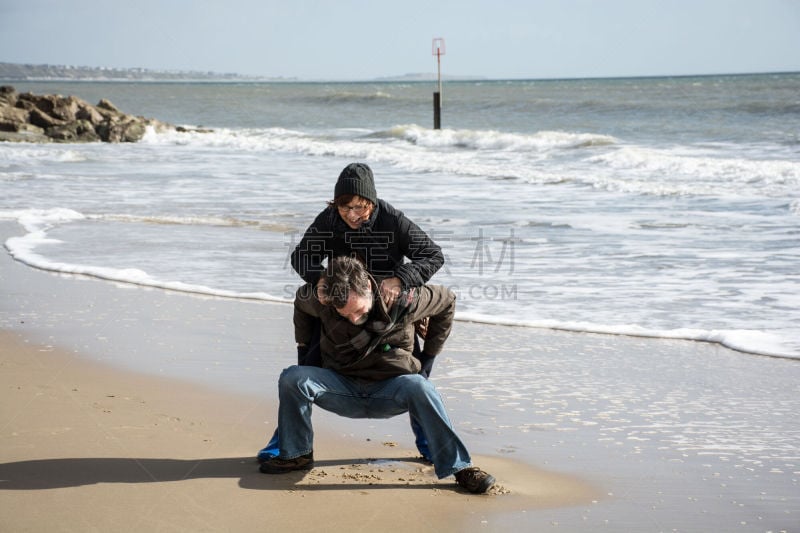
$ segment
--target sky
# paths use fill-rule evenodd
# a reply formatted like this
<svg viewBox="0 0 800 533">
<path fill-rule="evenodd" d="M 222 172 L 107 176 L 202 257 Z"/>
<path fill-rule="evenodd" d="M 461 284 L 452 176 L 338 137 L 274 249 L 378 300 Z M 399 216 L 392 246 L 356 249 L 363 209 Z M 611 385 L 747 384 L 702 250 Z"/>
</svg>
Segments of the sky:
<svg viewBox="0 0 800 533">
<path fill-rule="evenodd" d="M 164 70 L 199 71 L 309 80 L 363 80 L 417 73 L 436 74 L 437 67 L 431 44 L 434 38 L 445 39 L 440 71 L 445 76 L 478 76 L 493 79 L 526 79 L 649 76 L 800 71 L 800 0 L 279 0 L 0 0 L 0 62 Z"/>
</svg>

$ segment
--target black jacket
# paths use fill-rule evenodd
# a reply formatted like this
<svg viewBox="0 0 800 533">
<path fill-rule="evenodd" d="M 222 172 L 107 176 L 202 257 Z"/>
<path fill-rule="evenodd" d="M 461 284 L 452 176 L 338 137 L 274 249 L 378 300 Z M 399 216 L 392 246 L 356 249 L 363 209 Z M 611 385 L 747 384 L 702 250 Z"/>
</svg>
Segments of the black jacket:
<svg viewBox="0 0 800 533">
<path fill-rule="evenodd" d="M 439 246 L 423 231 L 400 211 L 383 200 L 379 199 L 372 215 L 359 229 L 353 230 L 340 218 L 336 206 L 328 207 L 319 214 L 307 230 L 291 256 L 292 266 L 306 282 L 316 284 L 324 270 L 323 262 L 339 256 L 355 256 L 362 260 L 371 274 L 379 280 L 395 276 L 401 280 L 403 289 L 420 286 L 428 282 L 433 275 L 444 264 L 444 256 Z M 405 257 L 411 261 L 405 263 Z"/>
<path fill-rule="evenodd" d="M 303 285 L 296 293 L 294 308 L 295 340 L 300 344 L 309 344 L 313 333 L 314 323 L 318 318 L 321 324 L 320 347 L 323 367 L 334 370 L 343 375 L 370 380 L 381 380 L 405 374 L 419 373 L 421 368 L 420 360 L 413 355 L 415 330 L 413 322 L 429 316 L 428 330 L 424 343 L 423 351 L 429 358 L 438 355 L 451 331 L 454 318 L 456 298 L 454 293 L 443 286 L 427 285 L 412 288 L 401 293 L 391 308 L 387 308 L 378 293 L 377 284 L 373 281 L 373 308 L 364 324 L 356 326 L 340 315 L 332 305 L 321 305 L 315 295 L 314 286 L 310 284 Z"/>
</svg>

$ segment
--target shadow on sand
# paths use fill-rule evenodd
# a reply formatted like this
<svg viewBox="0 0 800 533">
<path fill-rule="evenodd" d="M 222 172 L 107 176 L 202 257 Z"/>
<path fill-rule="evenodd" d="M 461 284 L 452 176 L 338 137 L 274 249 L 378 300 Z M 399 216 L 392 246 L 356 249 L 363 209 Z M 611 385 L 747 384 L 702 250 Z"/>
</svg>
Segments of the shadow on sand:
<svg viewBox="0 0 800 533">
<path fill-rule="evenodd" d="M 434 481 L 410 484 L 403 482 L 352 482 L 299 484 L 309 472 L 301 471 L 278 475 L 266 475 L 259 472 L 257 463 L 251 456 L 228 458 L 202 459 L 104 458 L 64 458 L 21 461 L 0 464 L 0 490 L 36 490 L 53 489 L 105 483 L 147 483 L 170 482 L 206 478 L 239 478 L 239 486 L 246 489 L 259 490 L 338 490 L 407 488 L 426 489 L 448 489 L 446 484 L 441 485 Z M 375 462 L 416 462 L 407 458 L 383 458 L 379 459 L 331 460 L 315 461 L 314 470 L 326 467 L 337 468 L 371 464 Z"/>
</svg>

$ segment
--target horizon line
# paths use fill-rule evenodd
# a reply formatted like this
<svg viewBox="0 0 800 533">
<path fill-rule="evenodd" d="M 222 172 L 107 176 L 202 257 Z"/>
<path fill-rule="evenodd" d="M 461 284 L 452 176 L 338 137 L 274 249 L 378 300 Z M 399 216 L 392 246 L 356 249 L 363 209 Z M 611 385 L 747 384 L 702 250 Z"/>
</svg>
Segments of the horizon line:
<svg viewBox="0 0 800 533">
<path fill-rule="evenodd" d="M 244 83 L 390 83 L 394 82 L 427 83 L 438 80 L 435 73 L 422 72 L 364 78 L 308 78 L 243 74 L 228 72 L 223 73 L 211 71 L 168 69 L 153 69 L 141 67 L 108 67 L 0 62 L 0 65 L 12 65 L 21 67 L 44 68 L 58 68 L 80 70 L 135 72 L 145 76 L 149 73 L 163 75 L 187 75 L 198 74 L 197 78 L 136 78 L 94 77 L 78 78 L 52 77 L 0 78 L 0 80 L 28 82 L 44 81 L 145 82 L 199 82 Z M 669 74 L 608 75 L 540 77 L 489 77 L 481 75 L 464 75 L 452 74 L 443 76 L 442 81 L 457 82 L 551 81 L 605 80 L 626 79 L 685 78 L 697 77 L 799 74 L 800 70 L 766 70 L 764 71 L 739 71 Z"/>
</svg>

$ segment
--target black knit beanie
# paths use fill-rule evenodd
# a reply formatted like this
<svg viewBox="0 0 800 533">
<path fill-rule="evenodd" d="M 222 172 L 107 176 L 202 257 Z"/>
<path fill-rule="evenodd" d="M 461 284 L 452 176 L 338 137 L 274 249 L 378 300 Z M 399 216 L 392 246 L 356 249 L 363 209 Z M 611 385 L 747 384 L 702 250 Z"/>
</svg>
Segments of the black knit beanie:
<svg viewBox="0 0 800 533">
<path fill-rule="evenodd" d="M 346 194 L 357 195 L 366 199 L 377 205 L 377 195 L 374 183 L 373 173 L 368 165 L 361 163 L 351 163 L 342 170 L 335 186 L 334 199 Z"/>
</svg>

